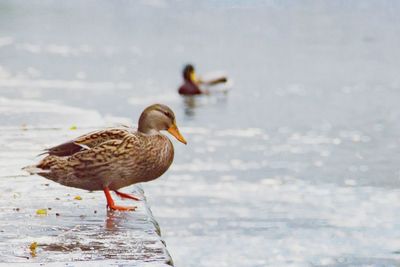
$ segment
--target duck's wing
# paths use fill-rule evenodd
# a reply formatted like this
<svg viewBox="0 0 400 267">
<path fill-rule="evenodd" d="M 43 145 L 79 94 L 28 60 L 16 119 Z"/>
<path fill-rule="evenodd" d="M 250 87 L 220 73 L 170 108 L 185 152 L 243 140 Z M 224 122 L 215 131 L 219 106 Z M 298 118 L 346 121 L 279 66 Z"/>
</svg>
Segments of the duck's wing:
<svg viewBox="0 0 400 267">
<path fill-rule="evenodd" d="M 134 165 L 140 152 L 142 145 L 138 138 L 131 134 L 129 134 L 121 140 L 113 140 L 107 141 L 91 149 L 85 150 L 75 154 L 68 158 L 67 165 L 73 169 L 76 176 L 81 178 L 90 177 L 96 177 L 100 173 L 104 173 L 100 177 L 112 176 L 113 172 L 122 170 L 130 166 Z"/>
<path fill-rule="evenodd" d="M 110 140 L 121 140 L 132 132 L 127 128 L 111 128 L 108 129 L 92 132 L 81 136 L 75 139 L 53 147 L 46 149 L 43 154 L 58 156 L 70 156 L 75 154 L 81 151 L 90 149 Z"/>
</svg>

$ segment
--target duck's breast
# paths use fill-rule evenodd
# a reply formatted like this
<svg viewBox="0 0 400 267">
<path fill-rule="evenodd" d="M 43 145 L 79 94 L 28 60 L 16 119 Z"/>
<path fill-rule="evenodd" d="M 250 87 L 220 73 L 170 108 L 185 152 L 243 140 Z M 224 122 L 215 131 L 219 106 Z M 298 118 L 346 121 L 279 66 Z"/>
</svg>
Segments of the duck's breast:
<svg viewBox="0 0 400 267">
<path fill-rule="evenodd" d="M 145 170 L 146 174 L 146 181 L 150 181 L 159 177 L 168 170 L 173 161 L 174 155 L 174 148 L 170 140 L 166 136 L 162 135 L 158 135 L 150 137 L 147 143 L 147 148 L 143 152 L 143 160 L 147 162 Z"/>
<path fill-rule="evenodd" d="M 117 189 L 137 183 L 150 181 L 159 177 L 168 170 L 173 161 L 174 155 L 174 149 L 172 143 L 166 136 L 159 134 L 160 135 L 144 136 L 140 136 L 140 142 L 130 148 L 130 150 L 128 154 L 124 156 L 124 160 L 120 161 L 118 171 L 114 172 L 110 177 L 110 183 L 109 185 L 110 189 Z"/>
</svg>

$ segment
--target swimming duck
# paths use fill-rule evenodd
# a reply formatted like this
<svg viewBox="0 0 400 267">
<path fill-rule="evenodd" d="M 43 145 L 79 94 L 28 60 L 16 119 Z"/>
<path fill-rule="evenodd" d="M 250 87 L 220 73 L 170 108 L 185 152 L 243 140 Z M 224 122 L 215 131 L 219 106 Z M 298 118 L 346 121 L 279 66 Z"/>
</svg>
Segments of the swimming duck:
<svg viewBox="0 0 400 267">
<path fill-rule="evenodd" d="M 138 200 L 135 196 L 117 191 L 121 188 L 134 184 L 153 180 L 161 176 L 171 166 L 174 155 L 174 148 L 168 137 L 159 132 L 165 129 L 179 141 L 186 145 L 186 141 L 177 128 L 174 112 L 168 107 L 160 104 L 155 104 L 146 108 L 140 116 L 137 131 L 127 128 L 111 128 L 88 133 L 73 140 L 45 150 L 46 156 L 36 165 L 23 168 L 31 174 L 37 174 L 58 183 L 67 186 L 93 191 L 102 190 L 106 197 L 108 208 L 112 210 L 128 211 L 137 208 L 116 205 L 110 193 L 110 189 L 122 198 Z"/>
<path fill-rule="evenodd" d="M 189 64 L 187 64 L 183 69 L 182 74 L 184 82 L 180 87 L 177 92 L 182 95 L 191 95 L 208 94 L 209 92 L 208 90 L 200 89 L 200 85 L 207 85 L 209 86 L 227 82 L 227 78 L 226 77 L 222 77 L 214 79 L 209 81 L 205 81 L 196 77 L 195 69 L 193 65 Z"/>
</svg>

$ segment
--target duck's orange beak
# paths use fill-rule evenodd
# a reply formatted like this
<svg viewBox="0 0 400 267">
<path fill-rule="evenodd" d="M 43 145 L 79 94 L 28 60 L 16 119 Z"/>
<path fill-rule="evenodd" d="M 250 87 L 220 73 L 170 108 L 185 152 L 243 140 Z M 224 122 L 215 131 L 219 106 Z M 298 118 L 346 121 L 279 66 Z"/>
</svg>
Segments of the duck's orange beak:
<svg viewBox="0 0 400 267">
<path fill-rule="evenodd" d="M 186 146 L 187 142 L 186 141 L 179 131 L 179 130 L 176 125 L 176 124 L 175 120 L 172 125 L 171 125 L 167 131 L 172 135 L 179 141 L 185 144 Z"/>
</svg>

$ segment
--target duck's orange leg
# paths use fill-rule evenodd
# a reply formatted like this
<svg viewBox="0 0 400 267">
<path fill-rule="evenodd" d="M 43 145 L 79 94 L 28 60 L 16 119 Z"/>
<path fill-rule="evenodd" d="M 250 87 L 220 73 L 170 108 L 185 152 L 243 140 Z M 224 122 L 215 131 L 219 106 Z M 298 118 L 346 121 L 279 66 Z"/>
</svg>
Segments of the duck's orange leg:
<svg viewBox="0 0 400 267">
<path fill-rule="evenodd" d="M 107 207 L 111 209 L 111 210 L 124 211 L 132 211 L 136 209 L 136 207 L 129 207 L 119 206 L 115 205 L 114 200 L 112 198 L 108 187 L 104 187 L 103 190 L 107 200 Z"/>
<path fill-rule="evenodd" d="M 139 201 L 141 200 L 137 197 L 136 196 L 121 192 L 120 192 L 116 190 L 113 191 L 118 195 L 118 196 L 122 198 L 126 198 L 138 201 Z"/>
</svg>

